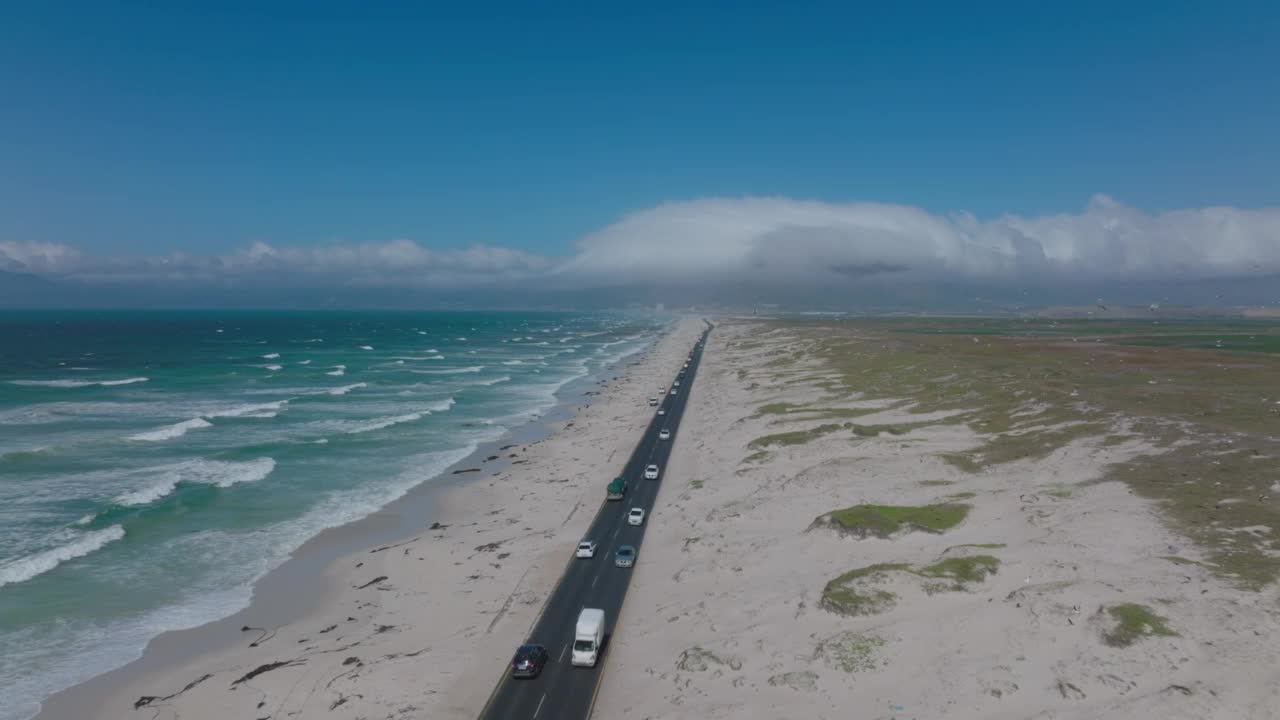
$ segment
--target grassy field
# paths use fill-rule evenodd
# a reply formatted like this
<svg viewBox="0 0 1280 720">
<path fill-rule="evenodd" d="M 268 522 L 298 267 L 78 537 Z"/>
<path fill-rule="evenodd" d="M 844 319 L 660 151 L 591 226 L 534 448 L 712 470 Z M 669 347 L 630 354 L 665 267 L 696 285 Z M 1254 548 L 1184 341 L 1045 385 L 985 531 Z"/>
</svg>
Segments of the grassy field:
<svg viewBox="0 0 1280 720">
<path fill-rule="evenodd" d="M 971 451 L 943 456 L 944 461 L 969 474 L 1016 460 L 1043 458 L 1074 441 L 1088 439 L 1106 447 L 1141 441 L 1150 449 L 1133 461 L 1112 466 L 1107 478 L 1127 483 L 1137 493 L 1158 503 L 1169 526 L 1198 543 L 1210 569 L 1243 588 L 1258 589 L 1280 577 L 1280 323 L 1260 321 L 1187 321 L 886 318 L 836 321 L 776 320 L 766 324 L 794 339 L 787 351 L 769 356 L 770 368 L 743 373 L 744 381 L 801 383 L 825 395 L 810 408 L 779 401 L 761 407 L 758 414 L 792 421 L 841 419 L 839 404 L 853 400 L 910 401 L 909 412 L 920 415 L 948 410 L 954 414 L 893 429 L 830 423 L 760 438 L 753 449 L 804 443 L 830 436 L 856 441 L 863 437 L 943 423 L 963 423 L 981 435 L 983 443 Z M 1069 501 L 1071 487 L 1052 488 L 1051 495 Z M 868 411 L 854 409 L 842 417 L 855 417 Z"/>
</svg>

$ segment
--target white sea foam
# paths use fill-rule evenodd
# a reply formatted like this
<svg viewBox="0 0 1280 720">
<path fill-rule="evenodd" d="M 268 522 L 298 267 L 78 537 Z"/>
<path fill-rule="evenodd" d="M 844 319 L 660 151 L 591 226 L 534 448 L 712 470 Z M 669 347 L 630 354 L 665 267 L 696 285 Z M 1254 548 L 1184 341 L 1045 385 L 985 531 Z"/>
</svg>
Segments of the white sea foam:
<svg viewBox="0 0 1280 720">
<path fill-rule="evenodd" d="M 415 421 L 420 419 L 430 413 L 422 412 L 417 412 L 402 415 L 377 419 L 358 424 L 345 431 L 350 434 L 357 434 L 379 430 L 388 427 L 398 424 Z"/>
<path fill-rule="evenodd" d="M 353 384 L 334 388 L 325 391 L 326 394 L 334 396 L 342 396 L 356 389 L 367 387 L 367 383 L 363 382 Z"/>
<path fill-rule="evenodd" d="M 282 366 L 278 364 L 270 364 L 262 366 L 266 369 L 273 372 L 281 370 Z"/>
<path fill-rule="evenodd" d="M 126 506 L 137 506 L 149 504 L 171 493 L 175 488 L 178 482 L 177 478 L 163 480 L 135 491 L 114 498 L 114 504 Z M 86 516 L 77 524 L 86 524 L 91 521 L 93 516 Z"/>
<path fill-rule="evenodd" d="M 8 382 L 12 385 L 38 387 L 67 388 L 79 388 L 93 386 L 120 386 L 150 381 L 148 377 L 137 377 L 117 380 L 100 380 L 94 381 L 88 380 L 68 379 L 46 380 L 13 380 Z"/>
<path fill-rule="evenodd" d="M 496 378 L 481 380 L 467 384 L 474 386 L 490 386 L 509 381 L 511 380 L 511 376 L 504 375 Z"/>
<path fill-rule="evenodd" d="M 309 365 L 312 361 L 309 359 L 306 360 L 298 361 L 297 364 L 302 365 Z"/>
<path fill-rule="evenodd" d="M 440 401 L 428 406 L 427 411 L 434 413 L 444 412 L 452 408 L 456 403 L 455 399 L 452 396 L 444 400 Z"/>
<path fill-rule="evenodd" d="M 141 474 L 159 479 L 137 490 L 117 497 L 114 502 L 119 505 L 134 506 L 149 504 L 173 492 L 178 483 L 199 483 L 225 488 L 241 483 L 260 481 L 272 473 L 276 466 L 276 461 L 268 456 L 248 461 L 221 461 L 202 458 L 148 469 Z"/>
<path fill-rule="evenodd" d="M 274 359 L 278 359 L 281 355 L 278 353 L 273 353 L 275 352 L 267 354 L 260 356 L 264 359 L 268 359 L 269 360 Z"/>
<path fill-rule="evenodd" d="M 123 527 L 116 525 L 99 530 L 77 533 L 75 538 L 69 542 L 37 554 L 13 560 L 0 567 L 0 586 L 12 583 L 24 582 L 52 570 L 64 562 L 87 555 L 103 547 L 109 543 L 123 538 L 125 534 Z"/>
<path fill-rule="evenodd" d="M 434 413 L 445 412 L 455 404 L 455 400 L 451 397 L 431 404 L 418 411 L 401 415 L 384 417 L 353 423 L 347 423 L 345 431 L 348 434 L 359 434 L 382 429 L 395 425 L 417 421 Z"/>
<path fill-rule="evenodd" d="M 370 351 L 374 349 L 372 346 L 367 345 L 363 345 L 359 348 L 366 351 Z"/>
<path fill-rule="evenodd" d="M 216 410 L 205 414 L 204 417 L 214 418 L 218 417 L 229 418 L 272 418 L 285 408 L 289 401 L 283 400 L 274 402 L 239 406 L 222 410 Z"/>
<path fill-rule="evenodd" d="M 177 438 L 192 430 L 209 427 L 213 425 L 202 418 L 197 417 L 186 421 L 152 431 L 132 435 L 127 439 L 139 441 L 156 442 Z"/>
<path fill-rule="evenodd" d="M 332 371 L 326 372 L 326 375 L 333 376 L 343 376 L 345 373 L 346 365 L 336 365 Z"/>
<path fill-rule="evenodd" d="M 486 367 L 482 365 L 478 366 L 472 366 L 457 368 L 438 370 L 411 370 L 409 371 L 417 374 L 444 375 L 470 373 L 477 373 L 482 371 Z"/>
<path fill-rule="evenodd" d="M 515 359 L 517 360 L 510 360 L 501 362 L 504 365 L 520 365 L 524 364 L 524 360 Z"/>
</svg>

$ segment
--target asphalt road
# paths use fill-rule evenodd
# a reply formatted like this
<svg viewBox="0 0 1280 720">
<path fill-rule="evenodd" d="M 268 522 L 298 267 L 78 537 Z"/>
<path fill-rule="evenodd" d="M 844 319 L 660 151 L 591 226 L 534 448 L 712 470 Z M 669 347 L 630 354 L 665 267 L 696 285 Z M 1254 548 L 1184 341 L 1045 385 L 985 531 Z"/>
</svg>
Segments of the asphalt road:
<svg viewBox="0 0 1280 720">
<path fill-rule="evenodd" d="M 569 720 L 589 718 L 602 677 L 607 667 L 611 642 L 634 568 L 618 568 L 613 565 L 616 548 L 628 544 L 637 548 L 636 566 L 646 562 L 642 543 L 660 484 L 667 481 L 666 465 L 674 443 L 679 440 L 678 427 L 701 360 L 701 348 L 694 346 L 685 378 L 677 378 L 680 366 L 672 367 L 666 393 L 659 406 L 667 411 L 664 416 L 654 416 L 622 471 L 629 481 L 623 501 L 604 501 L 606 487 L 614 473 L 596 479 L 602 504 L 586 536 L 599 544 L 594 559 L 574 559 L 553 591 L 526 642 L 540 644 L 547 648 L 551 659 L 539 677 L 531 679 L 512 679 L 509 666 L 479 717 L 483 720 Z M 571 666 L 570 657 L 578 613 L 585 607 L 603 608 L 607 617 L 602 655 L 594 668 Z M 632 506 L 646 508 L 646 522 L 640 526 L 627 525 L 626 514 Z M 658 481 L 643 480 L 643 470 L 647 464 L 657 464 L 662 470 Z M 672 431 L 671 441 L 657 439 L 663 427 Z M 680 379 L 679 394 L 670 396 L 671 383 Z M 639 403 L 658 392 L 655 385 Z M 573 556 L 575 546 L 564 548 L 567 556 Z M 711 328 L 710 323 L 700 339 L 704 341 Z"/>
</svg>

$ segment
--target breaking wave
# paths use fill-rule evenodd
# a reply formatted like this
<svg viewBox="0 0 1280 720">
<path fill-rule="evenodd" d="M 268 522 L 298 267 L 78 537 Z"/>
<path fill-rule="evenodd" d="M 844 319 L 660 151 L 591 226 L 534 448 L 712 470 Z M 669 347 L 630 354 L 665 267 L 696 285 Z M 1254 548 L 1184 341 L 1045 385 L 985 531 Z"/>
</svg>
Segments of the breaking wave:
<svg viewBox="0 0 1280 720">
<path fill-rule="evenodd" d="M 78 533 L 78 537 L 67 543 L 40 553 L 11 561 L 0 567 L 0 585 L 23 582 L 50 571 L 67 561 L 90 554 L 110 543 L 124 537 L 125 532 L 122 526 L 114 525 L 104 529 Z"/>
<path fill-rule="evenodd" d="M 213 426 L 212 424 L 202 418 L 195 418 L 152 431 L 140 433 L 128 437 L 128 439 L 137 441 L 156 442 L 177 438 L 192 430 Z"/>
<path fill-rule="evenodd" d="M 150 381 L 146 376 L 116 380 L 100 380 L 96 381 L 69 379 L 47 380 L 13 380 L 8 382 L 12 385 L 38 387 L 67 388 L 77 388 L 93 386 L 120 386 Z"/>
</svg>

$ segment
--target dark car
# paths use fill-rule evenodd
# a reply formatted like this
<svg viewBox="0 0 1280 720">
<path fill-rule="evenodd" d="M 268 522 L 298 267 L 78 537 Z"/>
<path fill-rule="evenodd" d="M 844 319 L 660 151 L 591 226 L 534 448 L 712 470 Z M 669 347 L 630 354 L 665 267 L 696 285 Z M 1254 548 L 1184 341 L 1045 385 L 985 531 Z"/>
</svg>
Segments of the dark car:
<svg viewBox="0 0 1280 720">
<path fill-rule="evenodd" d="M 628 545 L 623 545 L 616 550 L 615 559 L 615 566 L 621 568 L 629 568 L 633 566 L 636 556 L 636 550 L 634 546 Z"/>
<path fill-rule="evenodd" d="M 544 646 L 533 644 L 527 644 L 519 647 L 512 662 L 512 676 L 518 678 L 528 678 L 537 677 L 545 666 L 549 657 L 547 650 Z"/>
</svg>

